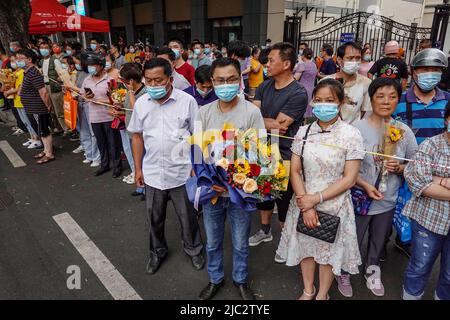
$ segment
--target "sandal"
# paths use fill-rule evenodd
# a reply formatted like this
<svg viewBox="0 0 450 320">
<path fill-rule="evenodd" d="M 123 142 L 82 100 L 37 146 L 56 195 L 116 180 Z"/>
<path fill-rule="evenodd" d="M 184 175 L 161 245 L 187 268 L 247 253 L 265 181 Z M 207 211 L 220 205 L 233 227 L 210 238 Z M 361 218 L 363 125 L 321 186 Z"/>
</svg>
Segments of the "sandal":
<svg viewBox="0 0 450 320">
<path fill-rule="evenodd" d="M 308 293 L 304 290 L 303 289 L 303 293 L 306 297 L 310 298 L 313 298 L 316 294 L 316 289 L 317 288 L 313 287 L 314 289 L 312 293 Z M 300 300 L 301 300 L 301 296 L 297 299 Z M 308 299 L 311 300 L 313 299 Z"/>
<path fill-rule="evenodd" d="M 43 164 L 47 163 L 56 159 L 54 156 L 52 157 L 45 156 L 43 157 L 35 163 L 39 164 Z"/>
<path fill-rule="evenodd" d="M 39 159 L 47 155 L 46 154 L 43 150 L 43 152 L 41 152 L 38 154 L 34 155 L 34 159 Z"/>
</svg>

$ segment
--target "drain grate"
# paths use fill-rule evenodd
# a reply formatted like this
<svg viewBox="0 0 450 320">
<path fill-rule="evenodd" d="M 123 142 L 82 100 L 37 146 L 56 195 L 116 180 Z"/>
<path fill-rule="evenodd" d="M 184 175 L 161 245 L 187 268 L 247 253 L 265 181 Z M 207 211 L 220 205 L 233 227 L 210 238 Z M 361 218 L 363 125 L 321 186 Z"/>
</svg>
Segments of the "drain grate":
<svg viewBox="0 0 450 320">
<path fill-rule="evenodd" d="M 0 192 L 0 210 L 6 209 L 8 207 L 13 204 L 14 200 L 14 199 L 10 193 L 6 192 Z"/>
</svg>

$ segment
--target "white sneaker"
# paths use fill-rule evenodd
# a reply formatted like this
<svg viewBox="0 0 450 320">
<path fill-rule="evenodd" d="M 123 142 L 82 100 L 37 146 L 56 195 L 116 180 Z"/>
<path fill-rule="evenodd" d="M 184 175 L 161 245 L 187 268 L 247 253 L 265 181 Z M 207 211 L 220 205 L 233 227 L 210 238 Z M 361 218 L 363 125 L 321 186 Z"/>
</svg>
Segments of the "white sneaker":
<svg viewBox="0 0 450 320">
<path fill-rule="evenodd" d="M 123 183 L 124 182 L 131 185 L 135 183 L 135 178 L 134 174 L 131 173 L 131 174 L 127 176 L 123 179 Z"/>
<path fill-rule="evenodd" d="M 81 162 L 85 164 L 89 164 L 93 161 L 86 159 L 85 159 Z"/>
<path fill-rule="evenodd" d="M 93 161 L 90 166 L 91 167 L 99 167 L 100 166 L 100 162 L 97 162 Z"/>
<path fill-rule="evenodd" d="M 84 151 L 84 149 L 82 145 L 80 145 L 80 146 L 73 150 L 72 153 L 77 154 L 78 154 Z"/>
<path fill-rule="evenodd" d="M 34 149 L 42 147 L 42 142 L 40 141 L 34 141 L 26 148 L 30 149 Z"/>
<path fill-rule="evenodd" d="M 22 144 L 24 147 L 27 147 L 34 142 L 32 141 L 34 140 L 28 139 L 29 140 Z"/>
<path fill-rule="evenodd" d="M 11 134 L 15 136 L 16 136 L 20 135 L 24 133 L 24 131 L 20 129 L 18 129 L 13 133 Z"/>
</svg>

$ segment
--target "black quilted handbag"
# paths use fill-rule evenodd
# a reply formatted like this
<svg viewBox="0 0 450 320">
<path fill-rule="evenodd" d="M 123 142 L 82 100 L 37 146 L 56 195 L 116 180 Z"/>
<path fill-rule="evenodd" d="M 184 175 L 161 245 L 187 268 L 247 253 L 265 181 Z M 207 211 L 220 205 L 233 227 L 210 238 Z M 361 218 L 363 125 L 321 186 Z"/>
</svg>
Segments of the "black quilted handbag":
<svg viewBox="0 0 450 320">
<path fill-rule="evenodd" d="M 332 215 L 317 211 L 318 218 L 321 225 L 311 229 L 307 227 L 304 223 L 302 214 L 300 212 L 299 218 L 297 224 L 297 232 L 316 238 L 320 240 L 325 241 L 330 243 L 334 243 L 337 233 L 338 228 L 340 223 L 340 218 Z"/>
<path fill-rule="evenodd" d="M 317 211 L 318 218 L 320 225 L 314 228 L 309 228 L 305 225 L 303 220 L 303 216 L 300 212 L 296 228 L 297 232 L 310 236 L 329 243 L 334 243 L 337 233 L 340 222 L 340 218 L 329 214 Z M 305 143 L 312 124 L 310 124 L 307 129 L 305 135 L 303 139 L 303 144 L 301 153 L 302 171 L 304 167 L 303 160 L 303 155 Z M 305 181 L 304 174 L 302 174 Z"/>
</svg>

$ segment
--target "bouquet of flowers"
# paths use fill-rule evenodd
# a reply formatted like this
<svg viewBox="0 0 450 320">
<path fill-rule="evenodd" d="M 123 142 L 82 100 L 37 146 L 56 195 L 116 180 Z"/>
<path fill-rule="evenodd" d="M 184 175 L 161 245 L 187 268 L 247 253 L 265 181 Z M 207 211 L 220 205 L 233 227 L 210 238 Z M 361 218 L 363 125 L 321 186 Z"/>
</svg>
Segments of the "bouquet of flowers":
<svg viewBox="0 0 450 320">
<path fill-rule="evenodd" d="M 113 79 L 114 80 L 109 81 L 108 84 L 108 89 L 111 104 L 122 104 L 124 103 L 127 92 L 126 88 L 121 87 L 117 81 Z"/>
<path fill-rule="evenodd" d="M 214 132 L 200 133 L 201 137 L 197 136 L 191 137 L 191 158 L 195 176 L 188 181 L 187 186 L 189 197 L 196 207 L 209 201 L 213 203 L 217 200 L 217 194 L 211 190 L 212 185 L 220 185 L 227 189 L 232 202 L 241 206 L 244 210 L 251 211 L 256 210 L 256 203 L 281 198 L 281 192 L 287 189 L 289 173 L 284 165 L 277 145 L 268 143 L 265 136 L 259 137 L 256 128 L 245 131 L 234 129 L 232 125 L 226 123 L 222 131 Z"/>
<path fill-rule="evenodd" d="M 396 120 L 392 120 L 385 123 L 385 126 L 383 134 L 382 147 L 382 153 L 386 155 L 392 156 L 396 153 L 397 142 L 401 140 L 404 135 L 404 131 Z M 380 181 L 379 191 L 383 193 L 387 191 L 387 180 L 388 174 L 387 170 L 383 165 L 382 169 L 382 173 Z M 391 158 L 385 157 L 385 160 L 389 160 Z"/>
<path fill-rule="evenodd" d="M 0 69 L 0 82 L 4 88 L 6 90 L 10 90 L 8 89 L 14 88 L 16 79 L 16 77 L 13 70 L 9 69 Z M 9 99 L 13 97 L 7 97 Z"/>
</svg>

